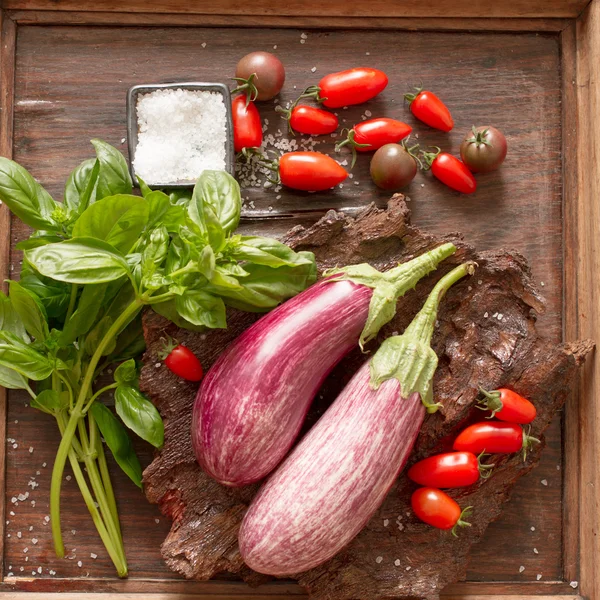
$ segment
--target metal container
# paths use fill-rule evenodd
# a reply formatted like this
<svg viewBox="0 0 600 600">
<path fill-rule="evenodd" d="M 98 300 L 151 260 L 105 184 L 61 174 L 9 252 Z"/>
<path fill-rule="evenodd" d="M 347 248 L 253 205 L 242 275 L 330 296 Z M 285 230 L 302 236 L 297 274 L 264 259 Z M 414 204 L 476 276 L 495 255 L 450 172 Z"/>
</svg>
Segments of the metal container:
<svg viewBox="0 0 600 600">
<path fill-rule="evenodd" d="M 137 99 L 139 95 L 147 94 L 159 89 L 179 89 L 197 91 L 208 91 L 222 94 L 226 110 L 226 131 L 225 163 L 227 172 L 234 176 L 235 166 L 235 157 L 233 135 L 233 126 L 231 104 L 231 95 L 227 85 L 219 83 L 183 82 L 181 83 L 153 84 L 136 85 L 130 88 L 127 95 L 127 123 L 128 137 L 129 169 L 134 185 L 139 188 L 139 183 L 136 177 L 133 162 L 138 141 Z M 156 187 L 178 189 L 191 188 L 195 185 L 195 181 L 182 181 L 165 184 L 160 184 Z"/>
</svg>

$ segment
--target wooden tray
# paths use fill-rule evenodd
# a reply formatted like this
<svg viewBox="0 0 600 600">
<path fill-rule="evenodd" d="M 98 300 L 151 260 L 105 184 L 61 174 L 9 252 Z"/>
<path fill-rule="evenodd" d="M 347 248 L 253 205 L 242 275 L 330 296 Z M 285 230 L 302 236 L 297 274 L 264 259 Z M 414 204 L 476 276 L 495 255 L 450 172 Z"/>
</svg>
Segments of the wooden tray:
<svg viewBox="0 0 600 600">
<path fill-rule="evenodd" d="M 96 3 L 85 0 L 3 0 L 0 55 L 0 153 L 24 164 L 59 199 L 68 171 L 91 153 L 88 137 L 100 137 L 125 150 L 125 92 L 132 84 L 184 80 L 225 80 L 241 54 L 259 48 L 276 50 L 286 64 L 288 75 L 283 101 L 328 72 L 362 63 L 384 68 L 392 83 L 381 98 L 365 106 L 338 112 L 351 125 L 368 111 L 414 121 L 400 99 L 404 90 L 420 79 L 443 94 L 455 116 L 457 129 L 447 136 L 416 126 L 428 144 L 438 144 L 455 151 L 469 125 L 492 122 L 509 134 L 509 157 L 500 173 L 480 177 L 475 197 L 454 196 L 428 176 L 419 176 L 409 190 L 414 222 L 435 232 L 460 230 L 479 247 L 513 247 L 526 254 L 549 305 L 538 324 L 552 340 L 600 337 L 596 296 L 600 179 L 596 162 L 600 152 L 600 82 L 600 0 L 531 0 L 430 2 L 374 0 L 365 3 L 255 0 L 251 3 L 126 0 Z M 53 422 L 26 406 L 27 397 L 0 392 L 0 419 L 7 424 L 0 455 L 4 501 L 0 506 L 1 597 L 10 598 L 45 598 L 58 591 L 65 598 L 110 598 L 118 596 L 149 598 L 279 598 L 304 595 L 299 587 L 282 581 L 253 589 L 237 581 L 187 582 L 168 572 L 158 550 L 169 524 L 116 470 L 115 478 L 131 575 L 127 582 L 116 579 L 73 481 L 65 481 L 63 526 L 72 560 L 58 561 L 53 555 L 49 526 L 45 524 L 51 466 L 58 440 Z M 446 598 L 600 598 L 600 540 L 600 475 L 595 464 L 600 451 L 600 375 L 598 361 L 589 360 L 577 391 L 551 429 L 541 465 L 520 482 L 501 519 L 489 528 L 485 541 L 474 549 L 468 579 L 445 590 Z M 317 211 L 331 206 L 354 208 L 386 198 L 367 184 L 368 159 L 361 160 L 354 172 L 354 181 L 330 195 L 302 196 L 258 190 L 247 192 L 247 229 L 278 234 L 297 223 L 309 223 Z M 3 279 L 18 275 L 20 256 L 13 246 L 28 233 L 0 207 L 0 262 Z M 260 111 L 273 124 L 278 118 L 271 103 Z M 315 149 L 331 152 L 334 140 L 330 139 Z M 139 447 L 144 460 L 151 460 L 146 447 Z"/>
</svg>

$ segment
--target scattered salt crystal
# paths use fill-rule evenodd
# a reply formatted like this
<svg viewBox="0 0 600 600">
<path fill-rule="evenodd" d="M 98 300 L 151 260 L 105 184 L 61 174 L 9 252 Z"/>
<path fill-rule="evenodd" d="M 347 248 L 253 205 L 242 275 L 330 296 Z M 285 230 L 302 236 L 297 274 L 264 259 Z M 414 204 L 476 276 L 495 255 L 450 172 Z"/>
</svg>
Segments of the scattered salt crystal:
<svg viewBox="0 0 600 600">
<path fill-rule="evenodd" d="M 24 567 L 22 565 L 19 570 L 21 571 L 19 572 L 23 572 L 24 571 Z"/>
<path fill-rule="evenodd" d="M 544 286 L 545 285 L 543 281 L 541 281 L 540 284 L 543 288 Z"/>
<path fill-rule="evenodd" d="M 372 112 L 369 110 L 365 110 L 365 116 L 370 117 L 372 116 Z"/>
<path fill-rule="evenodd" d="M 32 480 L 28 482 L 28 487 L 29 485 L 32 489 L 36 489 L 34 488 L 39 487 L 39 485 L 36 481 Z"/>
<path fill-rule="evenodd" d="M 49 516 L 45 516 L 44 519 L 45 523 L 49 523 L 50 519 L 50 517 Z"/>
<path fill-rule="evenodd" d="M 201 45 L 202 48 L 206 48 L 207 44 L 206 42 L 203 42 Z"/>
<path fill-rule="evenodd" d="M 483 283 L 481 279 L 479 280 L 478 281 L 478 285 L 481 285 Z"/>
<path fill-rule="evenodd" d="M 519 569 L 519 573 L 523 573 L 525 569 L 525 567 L 524 566 L 520 566 Z"/>
<path fill-rule="evenodd" d="M 276 50 L 277 49 L 277 45 L 273 45 L 273 49 Z"/>
<path fill-rule="evenodd" d="M 23 501 L 27 500 L 29 496 L 29 492 L 24 493 L 26 494 L 19 494 L 17 497 L 19 501 Z"/>
<path fill-rule="evenodd" d="M 42 465 L 43 469 L 44 468 L 48 465 L 47 464 L 45 461 Z"/>
<path fill-rule="evenodd" d="M 71 481 L 72 478 L 71 475 L 68 475 L 65 477 L 66 481 Z"/>
<path fill-rule="evenodd" d="M 503 319 L 503 315 L 502 313 L 498 313 L 497 319 L 500 321 Z"/>
<path fill-rule="evenodd" d="M 277 200 L 281 199 L 282 196 L 281 195 L 277 195 L 276 197 L 276 201 Z"/>
<path fill-rule="evenodd" d="M 538 574 L 536 575 L 536 579 L 537 581 L 541 580 L 542 576 L 542 574 Z"/>
<path fill-rule="evenodd" d="M 547 486 L 548 486 L 548 481 L 546 479 L 542 479 L 541 482 L 542 485 Z"/>
<path fill-rule="evenodd" d="M 314 72 L 312 73 L 316 72 L 317 69 L 316 66 L 314 66 L 311 68 L 311 72 Z"/>
<path fill-rule="evenodd" d="M 96 558 L 97 560 L 97 554 L 93 553 L 92 554 L 91 552 L 90 557 L 95 560 Z"/>
<path fill-rule="evenodd" d="M 162 363 L 160 362 L 156 362 L 158 363 L 154 363 L 156 364 L 154 365 L 156 369 L 159 369 L 162 365 Z"/>
<path fill-rule="evenodd" d="M 387 527 L 389 524 L 389 519 L 384 519 L 383 522 L 384 527 Z"/>
<path fill-rule="evenodd" d="M 16 504 L 17 502 L 17 498 L 13 496 L 11 499 L 11 503 Z"/>
<path fill-rule="evenodd" d="M 305 40 L 309 37 L 308 36 L 307 34 L 303 32 L 300 37 Z"/>
<path fill-rule="evenodd" d="M 222 94 L 215 92 L 178 89 L 159 89 L 151 93 L 140 95 L 137 102 L 137 114 L 139 131 L 137 147 L 135 151 L 134 168 L 149 184 L 171 183 L 178 181 L 194 181 L 203 170 L 225 170 L 225 146 L 227 137 L 226 120 L 226 110 Z"/>
<path fill-rule="evenodd" d="M 488 318 L 488 312 L 485 312 L 484 314 L 484 318 Z"/>
<path fill-rule="evenodd" d="M 126 138 L 122 138 L 121 140 L 121 144 L 124 144 L 126 142 Z"/>
<path fill-rule="evenodd" d="M 396 566 L 400 566 L 401 563 L 399 559 L 397 559 L 394 561 L 394 565 Z"/>
<path fill-rule="evenodd" d="M 383 557 L 382 556 L 378 556 L 376 559 L 376 563 L 378 564 L 382 563 L 383 559 Z"/>
<path fill-rule="evenodd" d="M 35 546 L 36 544 L 37 546 L 38 540 L 37 538 L 33 538 L 32 541 L 32 542 Z"/>
<path fill-rule="evenodd" d="M 358 183 L 360 182 L 356 181 L 355 180 L 354 185 L 358 186 L 360 184 Z"/>
<path fill-rule="evenodd" d="M 366 51 L 368 52 L 364 53 L 368 56 L 370 55 L 370 52 Z"/>
<path fill-rule="evenodd" d="M 158 524 L 160 523 L 160 519 L 159 518 L 155 518 L 155 523 Z"/>
<path fill-rule="evenodd" d="M 422 183 L 421 186 L 423 189 L 425 186 L 425 184 Z"/>
<path fill-rule="evenodd" d="M 51 569 L 49 572 L 49 574 L 53 576 L 54 575 L 56 575 L 56 571 Z"/>
<path fill-rule="evenodd" d="M 405 569 L 406 571 L 410 571 L 412 567 L 411 566 L 407 566 Z"/>
<path fill-rule="evenodd" d="M 10 538 L 11 536 L 10 532 L 8 535 L 7 533 L 7 537 Z"/>
<path fill-rule="evenodd" d="M 10 511 L 10 516 L 15 516 L 15 515 L 14 511 Z"/>
<path fill-rule="evenodd" d="M 29 557 L 27 555 L 25 558 L 25 562 L 28 562 L 29 561 Z M 28 550 L 29 549 L 25 549 L 24 552 Z"/>
<path fill-rule="evenodd" d="M 17 424 L 18 424 L 18 420 L 15 420 L 14 423 Z"/>
<path fill-rule="evenodd" d="M 72 529 L 71 532 L 72 535 L 76 535 L 77 531 L 76 533 L 76 530 Z"/>
<path fill-rule="evenodd" d="M 533 548 L 534 555 L 535 553 L 536 555 L 539 554 L 539 550 L 538 552 L 537 548 Z"/>
<path fill-rule="evenodd" d="M 578 581 L 571 581 L 569 585 L 574 589 L 576 589 L 578 586 Z"/>
<path fill-rule="evenodd" d="M 78 561 L 77 564 L 78 567 L 81 568 L 82 568 L 82 561 Z"/>
<path fill-rule="evenodd" d="M 530 528 L 532 532 L 535 531 L 535 527 L 533 526 Z"/>
<path fill-rule="evenodd" d="M 300 43 L 303 44 L 305 44 L 306 40 L 304 39 L 300 39 Z"/>
<path fill-rule="evenodd" d="M 22 538 L 22 534 L 21 531 L 18 531 L 17 534 L 17 538 L 21 539 Z"/>
<path fill-rule="evenodd" d="M 18 448 L 18 444 L 16 443 L 15 443 L 12 445 L 13 449 L 17 449 Z"/>
<path fill-rule="evenodd" d="M 29 550 L 28 547 L 26 547 L 22 550 L 24 551 L 22 552 L 26 554 L 28 551 Z"/>
</svg>

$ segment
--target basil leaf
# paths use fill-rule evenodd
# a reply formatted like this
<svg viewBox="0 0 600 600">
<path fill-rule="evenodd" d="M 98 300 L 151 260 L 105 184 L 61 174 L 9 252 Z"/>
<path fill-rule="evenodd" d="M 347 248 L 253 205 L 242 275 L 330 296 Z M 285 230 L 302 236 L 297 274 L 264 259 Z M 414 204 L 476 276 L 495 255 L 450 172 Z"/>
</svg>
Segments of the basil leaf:
<svg viewBox="0 0 600 600">
<path fill-rule="evenodd" d="M 64 200 L 65 204 L 69 210 L 77 214 L 83 213 L 89 205 L 95 203 L 96 189 L 100 172 L 100 162 L 96 159 L 89 159 L 84 161 L 77 167 L 70 174 L 65 185 Z"/>
<path fill-rule="evenodd" d="M 219 270 L 222 274 L 229 275 L 233 277 L 241 278 L 246 276 L 250 274 L 241 266 L 237 263 L 233 262 L 223 263 L 219 264 Z"/>
<path fill-rule="evenodd" d="M 171 204 L 167 195 L 161 191 L 151 191 L 147 194 L 144 194 L 144 198 L 148 204 L 149 210 L 148 227 L 153 227 L 158 224 L 163 224 L 163 219 L 165 215 L 171 207 Z"/>
<path fill-rule="evenodd" d="M 78 301 L 77 308 L 73 313 L 63 329 L 59 339 L 60 346 L 67 346 L 75 341 L 79 337 L 86 334 L 93 326 L 103 305 L 106 290 L 108 284 L 91 284 L 85 286 Z"/>
<path fill-rule="evenodd" d="M 197 194 L 197 188 L 196 186 L 192 199 L 187 208 L 189 220 L 187 225 L 194 225 L 200 235 L 205 236 L 210 244 L 216 252 L 220 252 L 225 246 L 226 242 L 226 237 L 225 232 L 210 204 L 205 203 L 200 190 Z M 182 234 L 180 229 L 180 235 Z"/>
<path fill-rule="evenodd" d="M 50 389 L 46 389 L 39 393 L 34 400 L 29 403 L 31 407 L 51 415 L 57 415 L 68 407 L 68 394 L 66 393 L 60 394 L 54 390 Z"/>
<path fill-rule="evenodd" d="M 154 405 L 135 388 L 127 385 L 119 385 L 115 391 L 115 407 L 117 413 L 126 426 L 137 434 L 137 435 L 157 448 L 160 448 L 164 442 L 164 425 L 161 417 Z"/>
<path fill-rule="evenodd" d="M 209 280 L 213 278 L 214 276 L 216 265 L 216 260 L 214 252 L 211 246 L 207 245 L 203 249 L 200 253 L 198 260 L 198 271 L 205 277 Z"/>
<path fill-rule="evenodd" d="M 103 198 L 85 210 L 73 226 L 73 237 L 91 237 L 106 241 L 124 254 L 128 253 L 140 236 L 148 221 L 148 203 L 142 198 L 131 195 L 116 195 Z"/>
<path fill-rule="evenodd" d="M 136 358 L 145 351 L 146 347 L 142 325 L 141 312 L 122 332 L 117 338 L 116 342 L 116 346 L 110 357 L 111 362 L 117 362 L 121 360 L 126 360 L 130 358 Z"/>
<path fill-rule="evenodd" d="M 221 270 L 220 266 L 216 266 L 215 270 L 211 279 L 211 284 L 218 287 L 220 289 L 237 290 L 241 290 L 242 286 L 238 280 L 234 277 L 230 275 L 225 271 Z"/>
<path fill-rule="evenodd" d="M 265 265 L 273 267 L 303 265 L 310 264 L 311 259 L 301 254 L 295 252 L 286 245 L 274 239 L 257 236 L 240 236 L 240 241 L 231 252 L 231 256 L 239 260 L 245 260 L 256 264 Z"/>
<path fill-rule="evenodd" d="M 241 197 L 239 184 L 231 175 L 224 171 L 210 170 L 204 170 L 197 180 L 192 197 L 201 197 L 203 202 L 205 215 L 210 207 L 210 212 L 214 214 L 226 235 L 232 233 L 239 225 L 241 209 Z"/>
<path fill-rule="evenodd" d="M 27 333 L 24 324 L 16 310 L 14 308 L 9 298 L 0 291 L 0 330 L 6 331 L 14 335 L 23 342 L 27 344 L 31 341 Z"/>
<path fill-rule="evenodd" d="M 172 238 L 172 240 L 168 250 L 166 263 L 165 264 L 165 270 L 167 274 L 169 274 L 182 268 L 188 264 L 191 258 L 190 247 L 179 237 Z"/>
<path fill-rule="evenodd" d="M 25 255 L 28 261 L 42 274 L 59 281 L 81 284 L 109 282 L 120 278 L 128 274 L 129 270 L 125 258 L 113 247 L 105 242 L 92 238 L 83 237 L 52 244 L 26 251 Z"/>
<path fill-rule="evenodd" d="M 114 322 L 112 318 L 106 315 L 95 325 L 85 338 L 84 349 L 89 356 L 93 356 L 103 339 Z M 116 340 L 113 338 L 109 343 L 102 353 L 102 356 L 106 356 L 112 353 L 116 346 Z"/>
<path fill-rule="evenodd" d="M 136 174 L 137 179 L 139 184 L 140 192 L 141 192 L 143 197 L 146 198 L 151 194 L 152 194 L 152 190 L 140 176 Z"/>
<path fill-rule="evenodd" d="M 65 240 L 64 238 L 57 235 L 48 234 L 48 235 L 31 236 L 29 239 L 20 242 L 16 244 L 16 248 L 22 251 L 35 248 L 46 245 L 52 243 L 57 243 Z"/>
<path fill-rule="evenodd" d="M 9 389 L 27 389 L 28 385 L 27 378 L 13 369 L 5 366 L 0 366 L 0 386 Z"/>
<path fill-rule="evenodd" d="M 166 227 L 158 227 L 150 232 L 148 242 L 142 253 L 142 267 L 145 274 L 154 272 L 155 267 L 159 267 L 166 258 L 169 246 L 170 238 Z"/>
<path fill-rule="evenodd" d="M 51 374 L 54 369 L 54 364 L 46 357 L 32 348 L 15 335 L 7 331 L 0 331 L 0 365 L 13 369 L 29 379 L 38 381 L 47 378 Z"/>
<path fill-rule="evenodd" d="M 192 331 L 200 332 L 205 331 L 205 327 L 201 325 L 195 325 L 178 314 L 175 299 L 152 305 L 152 309 L 157 313 L 170 321 L 180 328 Z"/>
<path fill-rule="evenodd" d="M 15 162 L 4 157 L 0 157 L 0 198 L 19 219 L 34 229 L 56 230 L 60 228 L 51 216 L 61 206 L 54 201 L 43 187 L 22 167 Z"/>
<path fill-rule="evenodd" d="M 93 139 L 91 142 L 95 149 L 98 160 L 100 164 L 100 169 L 96 195 L 97 200 L 110 196 L 118 194 L 132 194 L 132 181 L 129 172 L 127 163 L 123 155 L 114 147 L 98 139 Z"/>
<path fill-rule="evenodd" d="M 134 450 L 129 437 L 125 429 L 121 423 L 105 405 L 99 402 L 94 402 L 91 407 L 90 411 L 96 422 L 104 440 L 111 451 L 116 461 L 121 468 L 138 487 L 142 488 L 142 469 L 138 458 Z"/>
<path fill-rule="evenodd" d="M 226 313 L 225 306 L 222 299 L 201 290 L 188 290 L 181 296 L 176 297 L 175 302 L 176 309 L 179 315 L 192 324 L 199 326 L 204 326 L 210 328 L 226 328 Z"/>
<path fill-rule="evenodd" d="M 169 194 L 169 199 L 173 205 L 187 206 L 190 201 L 193 193 L 186 189 L 182 189 L 180 190 L 175 190 Z"/>
<path fill-rule="evenodd" d="M 285 300 L 294 296 L 316 281 L 316 266 L 313 253 L 307 252 L 301 252 L 304 258 L 308 259 L 308 264 L 291 267 L 285 266 L 274 269 L 264 265 L 247 264 L 243 267 L 250 274 L 239 281 L 243 289 L 237 290 L 215 286 L 211 283 L 206 289 L 223 297 L 227 305 L 248 312 L 261 312 L 273 308 Z"/>
<path fill-rule="evenodd" d="M 10 281 L 9 286 L 10 300 L 15 310 L 20 317 L 24 325 L 27 332 L 34 338 L 39 341 L 43 341 L 49 336 L 49 330 L 47 322 L 47 316 L 41 302 L 36 295 L 15 281 Z"/>
<path fill-rule="evenodd" d="M 62 319 L 67 311 L 71 290 L 70 285 L 47 278 L 31 270 L 22 272 L 19 282 L 22 287 L 33 293 L 40 301 L 49 319 Z"/>
<path fill-rule="evenodd" d="M 137 369 L 135 361 L 131 359 L 124 362 L 118 366 L 114 373 L 114 378 L 115 382 L 122 384 L 133 385 L 137 385 L 138 377 Z"/>
</svg>

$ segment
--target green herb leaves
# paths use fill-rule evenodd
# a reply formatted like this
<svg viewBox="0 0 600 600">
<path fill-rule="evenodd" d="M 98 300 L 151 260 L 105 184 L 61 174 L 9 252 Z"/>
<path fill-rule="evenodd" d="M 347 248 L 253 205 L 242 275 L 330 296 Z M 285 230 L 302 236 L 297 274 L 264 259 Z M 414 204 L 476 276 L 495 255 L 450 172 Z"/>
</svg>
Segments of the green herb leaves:
<svg viewBox="0 0 600 600">
<path fill-rule="evenodd" d="M 164 427 L 162 419 L 154 405 L 139 392 L 136 388 L 126 385 L 119 385 L 115 391 L 115 405 L 117 413 L 126 426 L 136 433 L 137 435 L 155 447 L 160 448 L 164 442 Z"/>
<path fill-rule="evenodd" d="M 25 252 L 26 259 L 42 274 L 59 281 L 79 284 L 102 283 L 115 280 L 127 274 L 129 270 L 126 260 L 114 247 L 107 243 L 94 238 L 74 238 L 64 242 L 45 245 Z"/>
<path fill-rule="evenodd" d="M 98 139 L 93 139 L 91 142 L 96 151 L 97 158 L 100 164 L 100 171 L 96 194 L 98 199 L 118 194 L 131 194 L 132 190 L 132 183 L 126 160 L 118 150 L 112 146 Z"/>
</svg>

